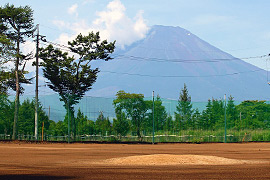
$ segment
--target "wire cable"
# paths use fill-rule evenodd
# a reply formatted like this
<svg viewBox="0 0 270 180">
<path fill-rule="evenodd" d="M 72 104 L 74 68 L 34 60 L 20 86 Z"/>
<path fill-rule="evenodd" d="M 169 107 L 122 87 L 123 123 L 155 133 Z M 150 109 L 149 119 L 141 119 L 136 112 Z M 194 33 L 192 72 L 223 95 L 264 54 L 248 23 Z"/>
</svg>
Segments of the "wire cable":
<svg viewBox="0 0 270 180">
<path fill-rule="evenodd" d="M 151 57 L 142 57 L 129 55 L 115 54 L 111 54 L 115 57 L 112 57 L 117 60 L 125 59 L 125 60 L 144 61 L 163 62 L 167 62 L 186 63 L 201 63 L 216 62 L 225 61 L 242 60 L 246 60 L 262 58 L 266 57 L 269 55 L 252 56 L 248 57 L 236 58 L 237 57 L 230 58 L 226 58 L 200 59 L 176 59 L 178 58 L 172 59 L 167 59 Z M 46 42 L 46 43 L 55 45 L 56 46 L 60 49 L 64 51 L 67 51 L 72 52 L 69 48 L 68 46 L 61 44 L 49 41 Z"/>
<path fill-rule="evenodd" d="M 127 72 L 122 73 L 110 71 L 101 71 L 102 74 L 102 72 L 115 74 L 128 75 L 138 76 L 149 77 L 155 77 L 172 78 L 190 78 L 207 77 L 213 77 L 228 76 L 240 74 L 245 73 L 249 73 L 253 72 L 264 71 L 263 69 L 256 69 L 258 70 L 254 70 L 248 71 L 238 72 L 216 75 L 200 75 L 196 76 L 182 75 L 183 76 L 175 75 L 156 75 L 158 76 L 146 74 L 130 73 L 125 73 Z"/>
</svg>

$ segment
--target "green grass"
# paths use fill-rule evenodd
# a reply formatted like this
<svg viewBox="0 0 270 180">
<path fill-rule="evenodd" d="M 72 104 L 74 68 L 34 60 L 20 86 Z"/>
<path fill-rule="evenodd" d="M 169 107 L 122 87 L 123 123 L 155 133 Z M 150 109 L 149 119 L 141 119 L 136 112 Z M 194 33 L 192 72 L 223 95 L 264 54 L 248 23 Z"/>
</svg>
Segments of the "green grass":
<svg viewBox="0 0 270 180">
<path fill-rule="evenodd" d="M 203 130 L 183 130 L 179 132 L 168 132 L 160 131 L 155 133 L 155 142 L 157 143 L 168 142 L 197 143 L 220 142 L 224 142 L 224 130 L 217 130 L 213 131 Z M 270 142 L 270 130 L 256 129 L 258 130 L 251 130 L 245 129 L 247 130 L 227 130 L 227 143 L 238 142 L 253 142 L 251 141 L 258 142 Z M 129 133 L 129 135 L 120 138 L 119 136 L 111 135 L 106 136 L 98 135 L 87 135 L 77 136 L 75 141 L 84 141 L 107 142 L 138 142 L 141 140 L 133 133 Z M 44 138 L 45 141 L 67 141 L 67 136 L 57 136 L 45 135 Z M 142 140 L 144 142 L 152 142 L 153 137 L 152 136 L 152 132 L 144 133 Z M 34 140 L 33 136 L 22 135 L 17 139 L 22 140 Z M 10 139 L 11 136 L 3 135 L 0 134 L 0 140 Z"/>
</svg>

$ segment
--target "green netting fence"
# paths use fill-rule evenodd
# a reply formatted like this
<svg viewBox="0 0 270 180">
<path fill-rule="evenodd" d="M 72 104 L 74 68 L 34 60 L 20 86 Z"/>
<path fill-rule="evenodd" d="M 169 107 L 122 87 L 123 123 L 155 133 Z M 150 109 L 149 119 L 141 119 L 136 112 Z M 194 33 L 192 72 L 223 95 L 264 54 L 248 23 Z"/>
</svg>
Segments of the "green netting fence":
<svg viewBox="0 0 270 180">
<path fill-rule="evenodd" d="M 235 101 L 232 99 L 226 100 L 226 107 L 224 99 L 212 99 L 206 102 L 177 102 L 179 100 L 158 98 L 152 103 L 152 97 L 144 98 L 146 109 L 139 113 L 142 108 L 131 104 L 136 101 L 130 101 L 130 109 L 124 108 L 120 112 L 124 114 L 116 113 L 113 103 L 115 98 L 94 97 L 86 96 L 74 107 L 74 116 L 69 117 L 63 103 L 59 99 L 58 94 L 39 96 L 40 107 L 39 112 L 39 141 L 68 141 L 69 137 L 71 142 L 154 142 L 168 142 L 172 143 L 177 142 L 193 143 L 212 142 L 263 142 L 270 141 L 270 104 L 266 101 Z M 34 96 L 21 96 L 20 103 L 19 117 L 17 125 L 18 130 L 16 139 L 34 141 L 34 103 Z M 10 96 L 0 98 L 0 140 L 12 140 L 14 108 L 14 97 Z M 68 134 L 68 121 L 70 121 L 70 134 Z M 153 115 L 153 106 L 154 108 L 154 118 Z M 153 137 L 153 128 L 154 130 L 154 140 Z"/>
</svg>

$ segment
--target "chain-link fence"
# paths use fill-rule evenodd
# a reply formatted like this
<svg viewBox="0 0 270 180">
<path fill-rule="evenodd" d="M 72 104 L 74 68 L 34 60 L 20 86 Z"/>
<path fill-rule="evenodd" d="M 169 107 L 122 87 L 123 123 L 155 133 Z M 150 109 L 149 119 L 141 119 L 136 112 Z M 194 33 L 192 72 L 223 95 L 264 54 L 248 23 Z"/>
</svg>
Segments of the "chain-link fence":
<svg viewBox="0 0 270 180">
<path fill-rule="evenodd" d="M 39 123 L 39 140 L 50 141 L 76 141 L 85 142 L 89 141 L 94 142 L 135 142 L 139 141 L 146 142 L 188 142 L 192 143 L 211 142 L 238 142 L 261 141 L 270 141 L 270 106 L 268 102 L 264 101 L 235 101 L 231 98 L 227 99 L 226 103 L 222 100 L 213 99 L 206 102 L 181 102 L 177 100 L 159 98 L 155 96 L 154 103 L 152 97 L 147 98 L 143 98 L 143 101 L 136 101 L 136 97 L 131 96 L 128 98 L 135 98 L 130 101 L 126 99 L 116 102 L 114 98 L 91 97 L 85 96 L 78 104 L 74 106 L 73 115 L 68 115 L 63 102 L 60 101 L 58 95 L 48 95 L 46 96 L 40 96 Z M 35 105 L 34 98 L 30 96 L 23 96 L 21 102 L 17 127 L 18 130 L 16 139 L 34 141 L 34 119 Z M 5 140 L 12 140 L 12 136 L 14 108 L 13 97 L 1 98 L 0 111 L 0 139 Z"/>
</svg>

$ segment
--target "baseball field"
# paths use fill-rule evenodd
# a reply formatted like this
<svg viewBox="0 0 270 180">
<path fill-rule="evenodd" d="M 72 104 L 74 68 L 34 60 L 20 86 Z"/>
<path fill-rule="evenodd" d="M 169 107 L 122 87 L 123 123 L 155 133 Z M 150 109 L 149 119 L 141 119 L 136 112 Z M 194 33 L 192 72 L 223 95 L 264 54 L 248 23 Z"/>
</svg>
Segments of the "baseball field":
<svg viewBox="0 0 270 180">
<path fill-rule="evenodd" d="M 67 179 L 156 179 L 270 179 L 270 143 L 230 143 L 226 144 L 222 143 L 196 144 L 92 144 L 81 144 L 77 143 L 71 144 L 42 144 L 19 142 L 0 142 L 0 179 L 20 179 L 27 180 L 54 179 L 58 180 Z"/>
</svg>

